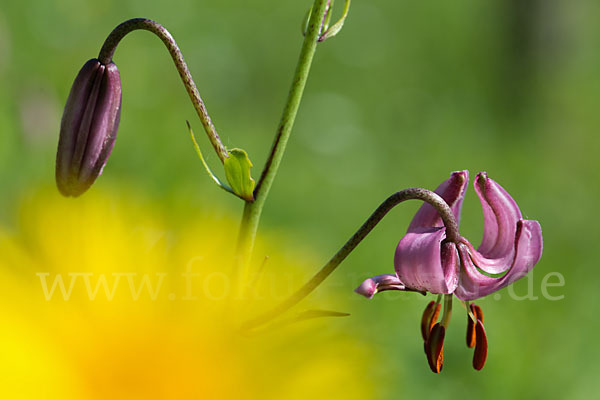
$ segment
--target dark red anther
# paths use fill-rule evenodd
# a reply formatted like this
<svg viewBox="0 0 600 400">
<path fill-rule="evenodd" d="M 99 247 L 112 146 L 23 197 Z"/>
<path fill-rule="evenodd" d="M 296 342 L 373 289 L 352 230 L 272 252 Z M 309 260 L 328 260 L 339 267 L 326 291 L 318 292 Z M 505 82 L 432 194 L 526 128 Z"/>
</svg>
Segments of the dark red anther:
<svg viewBox="0 0 600 400">
<path fill-rule="evenodd" d="M 434 373 L 438 373 L 442 370 L 443 364 L 443 345 L 445 334 L 445 328 L 437 322 L 432 329 L 426 342 L 425 347 L 427 357 L 429 365 L 431 369 Z"/>
<path fill-rule="evenodd" d="M 467 314 L 467 328 L 466 343 L 469 348 L 473 348 L 476 344 L 476 320 L 480 320 L 483 324 L 483 313 L 480 307 L 474 304 L 470 304 L 469 307 L 471 314 L 476 318 L 475 322 L 472 318 L 471 315 Z"/>
<path fill-rule="evenodd" d="M 482 310 L 479 306 L 474 304 L 470 304 L 470 306 L 471 310 L 475 317 L 483 323 L 484 322 L 484 318 Z"/>
<path fill-rule="evenodd" d="M 469 348 L 473 348 L 476 344 L 476 330 L 475 328 L 476 322 L 474 321 L 469 313 L 467 313 L 467 326 L 466 343 Z"/>
<path fill-rule="evenodd" d="M 476 342 L 473 360 L 473 367 L 477 370 L 481 370 L 484 366 L 487 358 L 488 346 L 487 339 L 484 327 L 482 321 L 478 318 L 476 325 Z"/>
<path fill-rule="evenodd" d="M 427 306 L 423 314 L 421 324 L 421 330 L 422 336 L 424 341 L 427 341 L 428 336 L 434 325 L 437 321 L 441 308 L 441 304 L 431 301 Z"/>
</svg>

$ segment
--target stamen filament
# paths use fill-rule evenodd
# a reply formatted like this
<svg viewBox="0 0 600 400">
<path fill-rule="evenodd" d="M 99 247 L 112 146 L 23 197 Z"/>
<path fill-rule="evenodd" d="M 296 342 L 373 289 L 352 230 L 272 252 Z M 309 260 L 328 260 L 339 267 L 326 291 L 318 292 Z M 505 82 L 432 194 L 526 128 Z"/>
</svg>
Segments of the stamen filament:
<svg viewBox="0 0 600 400">
<path fill-rule="evenodd" d="M 443 295 L 442 294 L 438 294 L 437 297 L 436 301 L 436 305 L 439 304 L 440 304 Z"/>
<path fill-rule="evenodd" d="M 452 305 L 453 295 L 451 294 L 447 294 L 445 295 L 444 296 L 444 310 L 442 319 L 441 324 L 446 329 L 448 325 L 451 317 L 452 309 Z"/>
<path fill-rule="evenodd" d="M 470 303 L 469 301 L 465 301 L 464 304 L 466 308 L 468 316 L 469 316 L 472 321 L 476 323 L 477 319 L 477 318 L 472 311 L 471 306 L 470 308 Z"/>
</svg>

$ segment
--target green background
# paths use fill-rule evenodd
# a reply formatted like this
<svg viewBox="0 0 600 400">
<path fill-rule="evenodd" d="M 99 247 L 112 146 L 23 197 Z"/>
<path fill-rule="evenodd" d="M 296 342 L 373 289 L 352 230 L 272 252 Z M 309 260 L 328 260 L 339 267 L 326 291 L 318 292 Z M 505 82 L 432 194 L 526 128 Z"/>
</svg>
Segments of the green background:
<svg viewBox="0 0 600 400">
<path fill-rule="evenodd" d="M 351 292 L 367 276 L 391 272 L 394 248 L 419 204 L 406 204 L 393 211 L 316 294 L 326 307 L 329 291 L 337 292 L 352 317 L 332 324 L 343 324 L 348 333 L 372 344 L 373 358 L 365 367 L 378 381 L 374 398 L 591 398 L 599 389 L 598 304 L 599 300 L 597 212 L 598 184 L 600 65 L 600 3 L 594 0 L 428 1 L 354 0 L 345 28 L 337 37 L 319 45 L 303 101 L 284 161 L 266 206 L 261 228 L 285 232 L 288 242 L 311 246 L 325 262 L 384 198 L 400 189 L 417 186 L 433 189 L 454 170 L 486 171 L 513 195 L 527 218 L 539 220 L 544 232 L 544 254 L 534 273 L 508 290 L 480 301 L 485 313 L 490 351 L 486 367 L 479 373 L 470 368 L 472 352 L 464 346 L 465 316 L 458 305 L 446 338 L 444 373 L 434 376 L 427 367 L 419 332 L 420 315 L 428 300 L 413 294 L 385 294 L 369 302 Z M 60 116 L 73 79 L 85 60 L 96 56 L 105 37 L 121 20 L 143 16 L 161 22 L 177 39 L 225 146 L 245 148 L 255 165 L 254 176 L 258 177 L 273 138 L 301 45 L 300 25 L 310 1 L 222 0 L 151 2 L 139 0 L 87 1 L 2 1 L 0 11 L 0 224 L 14 227 L 17 202 L 33 188 L 52 185 Z M 114 152 L 97 186 L 134 188 L 169 207 L 194 204 L 206 211 L 214 201 L 234 213 L 241 213 L 241 202 L 216 188 L 204 172 L 188 137 L 185 120 L 191 121 L 210 164 L 217 170 L 219 162 L 211 150 L 171 61 L 160 40 L 141 30 L 124 38 L 115 55 L 123 86 L 122 119 Z M 462 234 L 477 243 L 482 231 L 481 209 L 471 189 L 463 207 Z M 560 272 L 566 285 L 548 288 L 549 295 L 565 297 L 553 302 L 543 292 L 544 279 L 557 283 Z"/>
</svg>

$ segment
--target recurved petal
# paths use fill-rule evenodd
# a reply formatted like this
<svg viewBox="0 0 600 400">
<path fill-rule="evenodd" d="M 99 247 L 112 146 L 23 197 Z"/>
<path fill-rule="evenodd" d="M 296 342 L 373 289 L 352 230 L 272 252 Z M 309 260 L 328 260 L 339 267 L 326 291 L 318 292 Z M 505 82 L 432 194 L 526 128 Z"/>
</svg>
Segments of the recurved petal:
<svg viewBox="0 0 600 400">
<path fill-rule="evenodd" d="M 543 242 L 541 228 L 537 221 L 529 220 L 519 220 L 516 225 L 516 232 L 514 241 L 516 250 L 504 276 L 496 277 L 488 276 L 479 271 L 478 266 L 474 261 L 485 259 L 480 255 L 473 257 L 468 246 L 463 243 L 458 244 L 458 251 L 462 265 L 459 284 L 454 293 L 458 298 L 464 301 L 470 301 L 487 295 L 503 288 L 523 277 L 535 266 L 541 257 L 543 248 Z"/>
<path fill-rule="evenodd" d="M 396 250 L 394 261 L 395 268 L 398 278 L 410 289 L 440 294 L 452 293 L 457 286 L 459 261 L 455 243 L 449 242 L 444 242 L 445 236 L 445 228 L 430 228 L 408 233 L 401 239 Z"/>
<path fill-rule="evenodd" d="M 377 293 L 382 291 L 393 290 L 405 290 L 405 285 L 400 281 L 396 275 L 388 274 L 384 274 L 373 277 L 366 280 L 354 291 L 370 299 Z"/>
<path fill-rule="evenodd" d="M 458 222 L 459 222 L 462 205 L 468 182 L 468 170 L 458 171 L 452 173 L 449 179 L 443 182 L 434 192 L 441 196 L 451 208 Z M 423 228 L 444 227 L 443 221 L 434 207 L 425 202 L 419 209 L 408 228 L 408 232 L 412 232 Z"/>
<path fill-rule="evenodd" d="M 518 206 L 511 196 L 498 184 L 487 176 L 486 172 L 480 172 L 475 179 L 474 186 L 482 204 L 484 220 L 484 230 L 482 242 L 477 250 L 486 260 L 480 259 L 476 261 L 477 265 L 486 272 L 493 274 L 505 271 L 514 256 L 515 246 L 515 237 L 517 222 L 523 218 Z"/>
</svg>

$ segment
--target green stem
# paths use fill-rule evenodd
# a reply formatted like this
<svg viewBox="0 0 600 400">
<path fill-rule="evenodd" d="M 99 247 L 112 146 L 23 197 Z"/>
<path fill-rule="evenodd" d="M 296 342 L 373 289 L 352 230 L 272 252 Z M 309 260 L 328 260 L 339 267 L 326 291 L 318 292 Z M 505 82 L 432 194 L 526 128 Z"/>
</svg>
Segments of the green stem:
<svg viewBox="0 0 600 400">
<path fill-rule="evenodd" d="M 167 48 L 172 58 L 190 98 L 212 145 L 222 163 L 229 156 L 218 135 L 197 88 L 181 52 L 173 37 L 163 26 L 156 22 L 148 19 L 140 18 L 134 18 L 126 21 L 117 26 L 109 35 L 102 46 L 99 56 L 100 62 L 106 65 L 111 62 L 117 46 L 122 39 L 130 32 L 140 29 L 150 31 L 160 38 Z"/>
<path fill-rule="evenodd" d="M 256 328 L 274 319 L 295 305 L 307 296 L 321 284 L 361 242 L 393 207 L 407 200 L 416 199 L 424 201 L 432 205 L 440 215 L 446 228 L 446 239 L 457 243 L 460 237 L 456 220 L 452 211 L 446 202 L 437 194 L 429 190 L 418 188 L 411 188 L 396 193 L 387 198 L 344 245 L 321 270 L 316 273 L 306 284 L 281 303 L 269 311 L 250 320 L 243 324 L 242 329 L 246 331 Z M 445 314 L 448 309 L 446 304 Z"/>
<path fill-rule="evenodd" d="M 452 307 L 453 295 L 451 294 L 448 294 L 444 295 L 444 309 L 443 316 L 441 321 L 441 325 L 445 327 L 446 329 L 448 325 L 451 317 L 452 311 Z"/>
<path fill-rule="evenodd" d="M 299 107 L 319 38 L 322 21 L 324 20 L 327 8 L 328 0 L 315 0 L 306 35 L 304 40 L 288 97 L 271 151 L 255 190 L 254 194 L 255 202 L 246 202 L 241 223 L 237 246 L 236 269 L 234 273 L 239 285 L 247 281 L 248 270 L 260 219 L 265 202 L 280 165 Z"/>
</svg>

